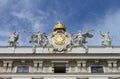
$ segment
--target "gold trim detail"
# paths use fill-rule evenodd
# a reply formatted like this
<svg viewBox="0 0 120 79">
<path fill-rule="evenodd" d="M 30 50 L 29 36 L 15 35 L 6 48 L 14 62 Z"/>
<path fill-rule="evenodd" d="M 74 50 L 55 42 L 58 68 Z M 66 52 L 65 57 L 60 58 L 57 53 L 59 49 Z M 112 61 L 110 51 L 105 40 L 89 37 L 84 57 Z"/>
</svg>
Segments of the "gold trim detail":
<svg viewBox="0 0 120 79">
<path fill-rule="evenodd" d="M 64 29 L 62 30 L 66 31 L 66 27 L 59 21 L 53 28 L 54 31 L 58 29 Z"/>
</svg>

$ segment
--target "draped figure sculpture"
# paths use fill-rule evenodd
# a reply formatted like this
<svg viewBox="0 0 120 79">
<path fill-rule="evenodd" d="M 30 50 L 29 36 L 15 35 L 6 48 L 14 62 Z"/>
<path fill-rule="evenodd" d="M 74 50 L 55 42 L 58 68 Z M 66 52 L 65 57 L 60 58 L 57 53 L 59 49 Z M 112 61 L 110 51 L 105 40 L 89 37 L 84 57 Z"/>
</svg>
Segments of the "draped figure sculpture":
<svg viewBox="0 0 120 79">
<path fill-rule="evenodd" d="M 104 34 L 103 35 L 100 31 L 101 36 L 103 37 L 102 44 L 104 46 L 111 46 L 111 43 L 112 41 L 110 37 L 109 32 L 107 32 Z"/>
<path fill-rule="evenodd" d="M 19 36 L 19 32 L 17 33 L 18 32 L 13 32 L 9 37 L 9 42 L 10 46 L 16 46 L 18 43 Z"/>
<path fill-rule="evenodd" d="M 83 46 L 83 44 L 87 43 L 86 38 L 92 38 L 94 36 L 88 32 L 90 31 L 83 32 L 79 31 L 78 30 L 78 34 L 76 34 L 72 35 L 73 41 L 72 39 L 73 45 L 79 46 Z"/>
<path fill-rule="evenodd" d="M 32 42 L 36 43 L 41 46 L 46 46 L 44 45 L 48 42 L 45 41 L 47 41 L 47 37 L 46 33 L 40 33 L 40 31 L 35 34 L 33 32 L 30 38 L 30 42 L 29 40 L 30 44 Z"/>
</svg>

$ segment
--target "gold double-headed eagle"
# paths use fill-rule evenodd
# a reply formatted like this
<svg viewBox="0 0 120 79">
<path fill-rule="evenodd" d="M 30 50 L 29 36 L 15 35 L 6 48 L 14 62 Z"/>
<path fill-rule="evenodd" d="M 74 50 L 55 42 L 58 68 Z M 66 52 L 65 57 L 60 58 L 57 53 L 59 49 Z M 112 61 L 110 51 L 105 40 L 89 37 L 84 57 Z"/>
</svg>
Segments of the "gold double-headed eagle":
<svg viewBox="0 0 120 79">
<path fill-rule="evenodd" d="M 61 46 L 64 45 L 67 40 L 66 41 L 66 37 L 65 34 L 61 33 L 56 33 L 54 37 L 53 38 L 53 42 L 57 45 Z"/>
<path fill-rule="evenodd" d="M 56 33 L 55 33 L 53 38 L 52 38 L 54 43 L 57 45 L 61 46 L 64 45 L 67 40 L 65 39 L 67 39 L 65 33 L 59 32 L 61 33 L 58 32 Z M 61 30 L 63 30 L 65 32 L 66 31 L 66 27 L 59 21 L 53 28 L 54 31 Z"/>
<path fill-rule="evenodd" d="M 54 53 L 65 53 L 71 51 L 72 48 L 71 47 L 69 44 L 70 44 L 70 36 L 69 36 L 67 32 L 66 34 L 66 27 L 60 22 L 58 22 L 53 28 L 53 32 L 49 40 L 49 41 L 51 45 L 52 46 L 48 48 L 48 51 Z"/>
</svg>

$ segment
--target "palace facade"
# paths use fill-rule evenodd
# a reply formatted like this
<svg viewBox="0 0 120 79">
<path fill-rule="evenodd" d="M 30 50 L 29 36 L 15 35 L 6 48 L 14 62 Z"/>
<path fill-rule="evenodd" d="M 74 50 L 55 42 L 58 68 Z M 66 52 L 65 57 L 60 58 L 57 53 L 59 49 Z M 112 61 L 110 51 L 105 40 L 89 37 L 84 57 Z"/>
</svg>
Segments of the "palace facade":
<svg viewBox="0 0 120 79">
<path fill-rule="evenodd" d="M 33 34 L 30 42 L 34 42 L 38 44 L 34 46 L 17 46 L 17 44 L 13 37 L 10 38 L 10 46 L 0 46 L 0 79 L 120 79 L 120 46 L 112 46 L 110 40 L 103 40 L 102 42 L 102 46 L 86 46 L 83 44 L 87 43 L 86 38 L 88 37 L 92 38 L 94 36 L 88 32 L 83 33 L 79 33 L 75 35 L 66 33 L 66 27 L 62 24 L 60 22 L 54 26 L 52 34 L 48 36 L 48 35 L 44 33 L 42 34 L 38 33 L 35 35 L 40 35 L 36 37 L 35 38 Z"/>
</svg>

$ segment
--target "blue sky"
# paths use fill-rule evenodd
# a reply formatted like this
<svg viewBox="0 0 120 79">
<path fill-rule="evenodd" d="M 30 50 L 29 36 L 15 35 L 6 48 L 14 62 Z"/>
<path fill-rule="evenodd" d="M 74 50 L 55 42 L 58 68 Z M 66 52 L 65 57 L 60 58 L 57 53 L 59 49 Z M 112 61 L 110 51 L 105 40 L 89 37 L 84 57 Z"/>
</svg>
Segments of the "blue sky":
<svg viewBox="0 0 120 79">
<path fill-rule="evenodd" d="M 45 32 L 49 34 L 52 32 L 52 29 L 55 24 L 59 21 L 62 21 L 63 24 L 66 25 L 67 29 L 67 32 L 71 33 L 75 33 L 75 34 L 80 30 L 84 31 L 89 29 L 93 29 L 96 31 L 91 32 L 94 36 L 93 38 L 87 39 L 88 41 L 87 45 L 101 45 L 102 38 L 99 33 L 99 31 L 102 31 L 104 33 L 108 31 L 110 32 L 110 35 L 112 39 L 112 45 L 120 45 L 120 21 L 120 0 L 0 0 L 0 43 L 1 47 L 3 45 L 8 45 L 8 37 L 11 33 L 15 31 L 19 31 L 28 30 L 36 32 L 38 31 Z M 20 47 L 22 45 L 33 45 L 28 42 L 31 34 L 26 33 L 21 33 L 20 36 L 19 43 Z"/>
</svg>

